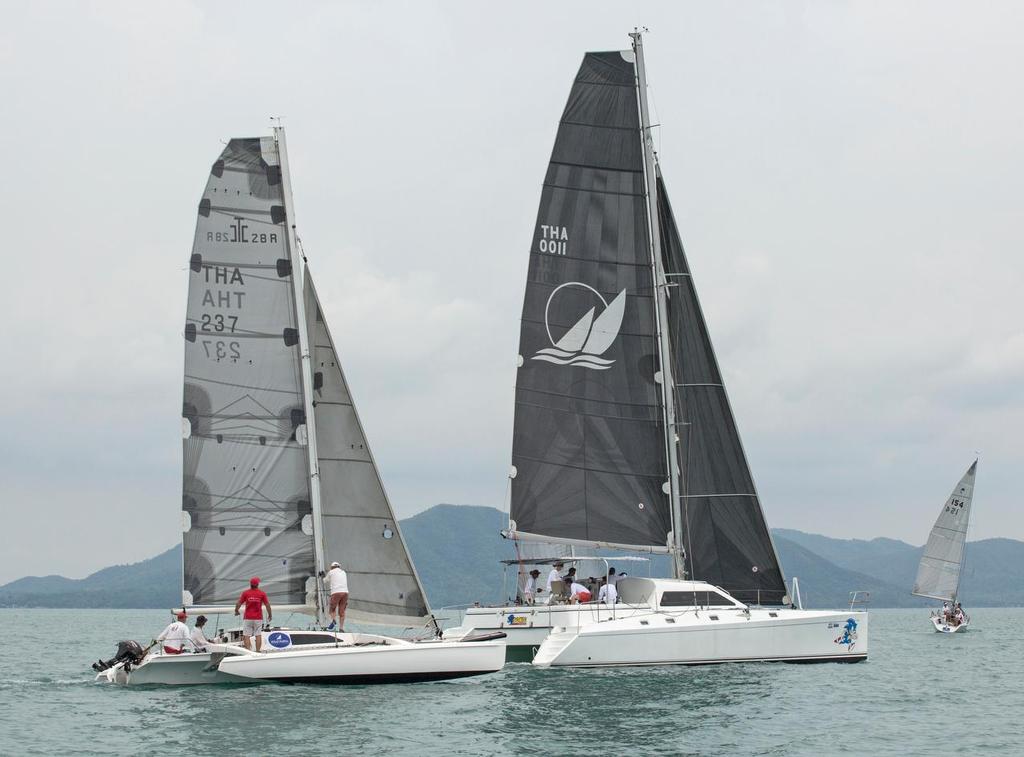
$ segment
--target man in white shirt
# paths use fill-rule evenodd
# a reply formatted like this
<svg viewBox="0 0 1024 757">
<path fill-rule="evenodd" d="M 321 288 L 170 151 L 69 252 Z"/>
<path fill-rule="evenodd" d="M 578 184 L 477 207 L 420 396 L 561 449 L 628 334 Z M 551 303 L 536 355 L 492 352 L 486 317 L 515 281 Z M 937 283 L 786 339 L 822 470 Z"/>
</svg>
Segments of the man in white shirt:
<svg viewBox="0 0 1024 757">
<path fill-rule="evenodd" d="M 194 652 L 205 652 L 208 641 L 205 637 L 203 629 L 208 619 L 204 615 L 200 615 L 196 620 L 195 625 L 190 635 L 191 643 L 191 647 Z"/>
<path fill-rule="evenodd" d="M 181 654 L 184 650 L 186 644 L 190 642 L 190 631 L 185 622 L 187 618 L 187 613 L 183 610 L 177 614 L 176 620 L 166 627 L 158 636 L 156 641 L 163 643 L 163 649 L 166 654 Z"/>
<path fill-rule="evenodd" d="M 562 581 L 561 570 L 565 565 L 561 562 L 556 562 L 549 573 L 546 584 L 546 590 L 550 597 L 551 590 L 551 586 L 554 581 Z"/>
<path fill-rule="evenodd" d="M 540 573 L 539 569 L 534 569 L 529 572 L 527 581 L 523 591 L 523 598 L 526 604 L 531 605 L 535 603 L 536 597 L 539 590 L 537 584 Z"/>
<path fill-rule="evenodd" d="M 330 595 L 329 604 L 329 616 L 331 621 L 326 630 L 334 630 L 336 625 L 335 617 L 337 613 L 337 627 L 339 631 L 343 631 L 349 595 L 347 580 L 347 573 L 343 570 L 338 562 L 331 562 L 331 568 L 323 579 Z"/>
<path fill-rule="evenodd" d="M 609 578 L 603 582 L 599 590 L 598 597 L 598 601 L 612 607 L 617 601 L 618 596 L 616 586 Z"/>
</svg>

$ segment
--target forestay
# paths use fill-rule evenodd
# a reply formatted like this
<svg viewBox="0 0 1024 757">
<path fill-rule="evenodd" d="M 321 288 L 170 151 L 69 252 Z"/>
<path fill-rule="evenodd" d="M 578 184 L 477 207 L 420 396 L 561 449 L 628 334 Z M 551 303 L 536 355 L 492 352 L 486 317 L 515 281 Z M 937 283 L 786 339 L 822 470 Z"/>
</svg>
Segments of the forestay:
<svg viewBox="0 0 1024 757">
<path fill-rule="evenodd" d="M 971 509 L 977 464 L 977 459 L 969 468 L 946 501 L 929 536 L 920 564 L 912 594 L 944 600 L 955 600 L 958 592 Z"/>
<path fill-rule="evenodd" d="M 654 291 L 644 194 L 643 155 L 632 52 L 587 53 L 580 68 L 561 119 L 543 187 L 531 252 L 522 317 L 516 390 L 510 516 L 510 531 L 521 538 L 666 551 L 670 522 L 663 416 L 658 397 Z"/>
<path fill-rule="evenodd" d="M 297 318 L 277 144 L 273 138 L 232 139 L 213 166 L 200 206 L 190 266 L 186 321 L 183 417 L 184 457 L 183 486 L 183 602 L 187 605 L 232 605 L 253 575 L 259 577 L 273 604 L 304 605 L 307 601 L 307 583 L 315 572 L 305 422 L 301 386 Z"/>
<path fill-rule="evenodd" d="M 347 617 L 357 621 L 387 625 L 405 625 L 428 617 L 430 613 L 421 584 L 417 576 L 384 489 L 351 395 L 307 265 L 304 285 L 306 314 L 313 362 L 313 394 L 322 516 L 322 542 L 327 562 L 338 560 L 348 574 L 350 591 Z"/>
<path fill-rule="evenodd" d="M 741 601 L 780 605 L 787 592 L 781 569 L 761 507 L 705 321 L 662 177 L 658 174 L 657 192 L 662 254 L 668 281 L 668 308 L 681 472 L 680 495 L 683 499 L 681 532 L 687 572 L 692 578 L 719 585 Z"/>
</svg>

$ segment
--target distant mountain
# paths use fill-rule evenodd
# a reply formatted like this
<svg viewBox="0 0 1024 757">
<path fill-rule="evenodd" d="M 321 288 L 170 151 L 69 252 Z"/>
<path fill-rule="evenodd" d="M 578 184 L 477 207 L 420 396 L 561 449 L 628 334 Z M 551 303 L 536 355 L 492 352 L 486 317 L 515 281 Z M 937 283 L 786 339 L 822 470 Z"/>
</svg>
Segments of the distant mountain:
<svg viewBox="0 0 1024 757">
<path fill-rule="evenodd" d="M 782 540 L 801 546 L 842 569 L 860 571 L 882 586 L 891 586 L 906 594 L 906 598 L 872 595 L 872 606 L 916 606 L 920 603 L 935 604 L 929 600 L 921 600 L 910 595 L 923 549 L 897 540 L 882 538 L 870 540 L 843 540 L 786 529 L 772 531 L 777 543 Z M 967 606 L 1024 606 L 1024 542 L 1007 539 L 987 539 L 968 543 L 960 593 Z M 805 576 L 793 568 L 786 556 L 783 547 L 778 545 L 787 575 L 798 575 L 803 586 Z M 869 582 L 850 588 L 871 589 Z"/>
<path fill-rule="evenodd" d="M 431 605 L 437 610 L 446 606 L 503 601 L 501 560 L 514 558 L 513 546 L 499 535 L 507 516 L 492 507 L 438 505 L 400 523 Z M 845 540 L 778 528 L 772 532 L 787 576 L 798 576 L 805 607 L 846 607 L 852 590 L 871 591 L 870 607 L 914 607 L 932 603 L 909 595 L 922 549 L 893 539 Z M 0 606 L 59 607 L 166 608 L 180 603 L 181 546 L 177 546 L 144 562 L 106 568 L 78 581 L 58 576 L 26 577 L 0 587 Z M 962 592 L 966 606 L 1024 606 L 1024 542 L 1005 539 L 992 539 L 969 543 Z M 668 562 L 658 556 L 650 563 L 654 575 L 663 574 Z M 632 572 L 646 575 L 646 568 Z"/>
</svg>

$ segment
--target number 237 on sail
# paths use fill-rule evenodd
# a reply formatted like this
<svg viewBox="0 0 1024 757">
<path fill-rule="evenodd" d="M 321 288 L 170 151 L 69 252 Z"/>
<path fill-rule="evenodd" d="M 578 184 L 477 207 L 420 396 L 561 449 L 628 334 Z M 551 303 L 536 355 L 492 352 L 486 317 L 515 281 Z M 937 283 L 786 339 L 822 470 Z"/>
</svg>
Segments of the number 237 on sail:
<svg viewBox="0 0 1024 757">
<path fill-rule="evenodd" d="M 235 341 L 211 340 L 203 339 L 201 341 L 207 358 L 218 360 L 226 359 L 237 360 L 241 358 L 239 342 Z"/>
</svg>

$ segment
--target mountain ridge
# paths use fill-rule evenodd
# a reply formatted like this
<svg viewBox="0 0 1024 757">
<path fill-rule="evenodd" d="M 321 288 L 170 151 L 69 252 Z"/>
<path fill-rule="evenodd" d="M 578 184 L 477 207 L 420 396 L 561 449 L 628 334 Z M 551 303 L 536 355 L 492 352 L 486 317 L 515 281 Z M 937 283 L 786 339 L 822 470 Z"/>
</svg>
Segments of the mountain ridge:
<svg viewBox="0 0 1024 757">
<path fill-rule="evenodd" d="M 503 601 L 501 559 L 515 558 L 512 543 L 499 536 L 507 515 L 493 507 L 441 504 L 399 522 L 431 605 L 437 611 L 453 606 Z M 787 577 L 798 576 L 804 607 L 846 607 L 851 590 L 870 591 L 872 607 L 926 607 L 935 602 L 910 595 L 922 549 L 888 537 L 844 540 L 788 529 L 773 529 L 772 533 Z M 24 577 L 0 586 L 0 607 L 49 607 L 170 608 L 180 603 L 181 546 L 177 545 L 152 558 L 135 563 L 109 566 L 78 580 L 57 575 Z M 969 542 L 961 592 L 969 606 L 1024 606 L 1024 542 L 1002 538 Z M 665 562 L 656 558 L 649 564 L 656 575 L 663 569 Z"/>
</svg>

